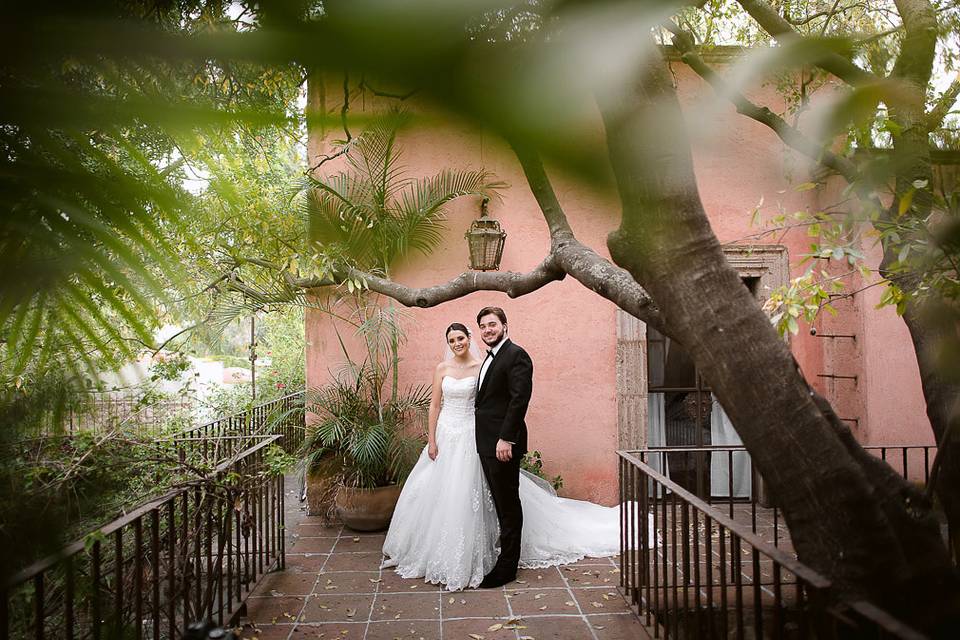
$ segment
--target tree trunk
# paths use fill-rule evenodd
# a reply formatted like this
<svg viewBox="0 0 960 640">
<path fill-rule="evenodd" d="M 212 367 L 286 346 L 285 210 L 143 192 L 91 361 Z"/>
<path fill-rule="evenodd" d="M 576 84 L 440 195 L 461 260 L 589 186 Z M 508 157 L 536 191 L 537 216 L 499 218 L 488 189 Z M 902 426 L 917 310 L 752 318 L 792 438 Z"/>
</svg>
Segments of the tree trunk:
<svg viewBox="0 0 960 640">
<path fill-rule="evenodd" d="M 846 428 L 808 386 L 789 351 L 724 256 L 711 229 L 699 196 L 679 104 L 661 55 L 651 38 L 638 79 L 619 95 L 600 98 L 610 155 L 624 211 L 621 227 L 607 239 L 614 261 L 629 271 L 653 298 L 671 329 L 692 356 L 735 425 L 759 472 L 780 502 L 800 559 L 830 578 L 845 597 L 866 598 L 922 629 L 943 630 L 960 621 L 960 588 L 929 509 L 919 492 L 861 449 Z"/>
<path fill-rule="evenodd" d="M 896 197 L 890 208 L 885 211 L 878 226 L 895 223 L 900 215 L 920 220 L 925 219 L 933 208 L 933 180 L 930 138 L 932 124 L 926 112 L 927 89 L 930 84 L 937 43 L 937 18 L 935 9 L 928 0 L 897 0 L 896 5 L 904 24 L 905 34 L 900 54 L 890 76 L 901 82 L 898 90 L 891 93 L 889 100 L 890 116 L 899 125 L 893 137 L 895 188 Z M 903 317 L 911 337 L 918 364 L 927 413 L 938 447 L 933 483 L 947 519 L 952 525 L 953 538 L 950 542 L 955 557 L 960 557 L 960 441 L 956 434 L 960 417 L 960 385 L 944 376 L 945 364 L 937 354 L 955 352 L 959 338 L 956 327 L 956 312 L 930 295 L 917 295 L 920 275 L 913 278 L 900 279 L 898 283 L 907 299 Z M 887 240 L 879 271 L 887 278 L 890 267 L 898 260 L 901 244 Z M 909 209 L 901 214 L 899 201 L 909 193 L 913 194 Z M 900 242 L 909 243 L 913 238 L 902 238 Z"/>
</svg>

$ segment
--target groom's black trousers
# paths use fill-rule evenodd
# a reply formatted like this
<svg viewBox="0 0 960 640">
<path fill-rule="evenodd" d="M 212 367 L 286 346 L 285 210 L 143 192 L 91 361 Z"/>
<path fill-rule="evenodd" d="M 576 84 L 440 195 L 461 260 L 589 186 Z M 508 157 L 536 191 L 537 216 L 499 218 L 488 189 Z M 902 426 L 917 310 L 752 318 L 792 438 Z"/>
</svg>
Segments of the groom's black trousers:
<svg viewBox="0 0 960 640">
<path fill-rule="evenodd" d="M 509 462 L 501 462 L 494 457 L 482 456 L 480 458 L 482 468 L 493 498 L 500 526 L 500 541 L 501 553 L 495 566 L 489 575 L 512 579 L 516 576 L 521 550 L 521 537 L 523 518 L 519 492 L 520 457 L 515 455 Z"/>
</svg>

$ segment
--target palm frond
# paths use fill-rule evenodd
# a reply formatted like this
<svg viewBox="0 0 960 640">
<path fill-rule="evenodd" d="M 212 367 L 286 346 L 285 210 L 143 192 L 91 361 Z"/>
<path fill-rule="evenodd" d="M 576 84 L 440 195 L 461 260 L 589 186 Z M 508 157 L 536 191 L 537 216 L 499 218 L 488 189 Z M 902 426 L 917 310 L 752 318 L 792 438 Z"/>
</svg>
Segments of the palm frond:
<svg viewBox="0 0 960 640">
<path fill-rule="evenodd" d="M 460 171 L 447 169 L 428 179 L 418 181 L 402 193 L 394 219 L 396 228 L 389 230 L 389 254 L 394 260 L 415 251 L 426 255 L 442 243 L 446 229 L 446 205 L 453 200 L 466 196 L 499 197 L 499 190 L 505 187 L 504 183 L 493 180 L 488 171 Z"/>
</svg>

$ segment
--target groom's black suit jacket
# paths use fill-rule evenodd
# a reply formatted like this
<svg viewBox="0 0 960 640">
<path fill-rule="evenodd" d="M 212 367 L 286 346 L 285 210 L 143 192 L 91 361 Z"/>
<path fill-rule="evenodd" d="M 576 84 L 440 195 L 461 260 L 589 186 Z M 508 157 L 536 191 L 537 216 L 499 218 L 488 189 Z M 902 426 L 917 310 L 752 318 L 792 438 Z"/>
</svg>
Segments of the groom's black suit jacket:
<svg viewBox="0 0 960 640">
<path fill-rule="evenodd" d="M 489 365 L 482 384 L 479 388 L 476 397 L 476 442 L 479 455 L 492 457 L 496 456 L 496 444 L 499 438 L 513 443 L 513 459 L 520 459 L 527 451 L 527 431 L 524 419 L 532 393 L 532 380 L 533 366 L 531 358 L 521 347 L 506 339 Z"/>
</svg>

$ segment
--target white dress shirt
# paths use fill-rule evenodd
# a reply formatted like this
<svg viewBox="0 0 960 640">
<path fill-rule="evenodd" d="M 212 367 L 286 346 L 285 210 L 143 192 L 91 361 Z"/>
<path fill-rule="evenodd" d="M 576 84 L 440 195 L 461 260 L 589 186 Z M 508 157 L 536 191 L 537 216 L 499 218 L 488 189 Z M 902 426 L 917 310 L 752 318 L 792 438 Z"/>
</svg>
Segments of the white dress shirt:
<svg viewBox="0 0 960 640">
<path fill-rule="evenodd" d="M 485 375 L 497 353 L 506 341 L 506 337 L 504 337 L 498 344 L 488 350 L 492 351 L 492 356 L 488 353 L 487 357 L 484 361 L 479 372 L 478 389 L 482 386 Z M 505 441 L 512 445 L 516 443 L 509 441 Z"/>
<path fill-rule="evenodd" d="M 486 373 L 490 366 L 495 356 L 506 341 L 506 336 L 499 343 L 490 349 L 493 353 L 493 357 L 488 353 L 487 357 L 482 364 L 479 374 L 478 389 L 482 386 Z"/>
</svg>

